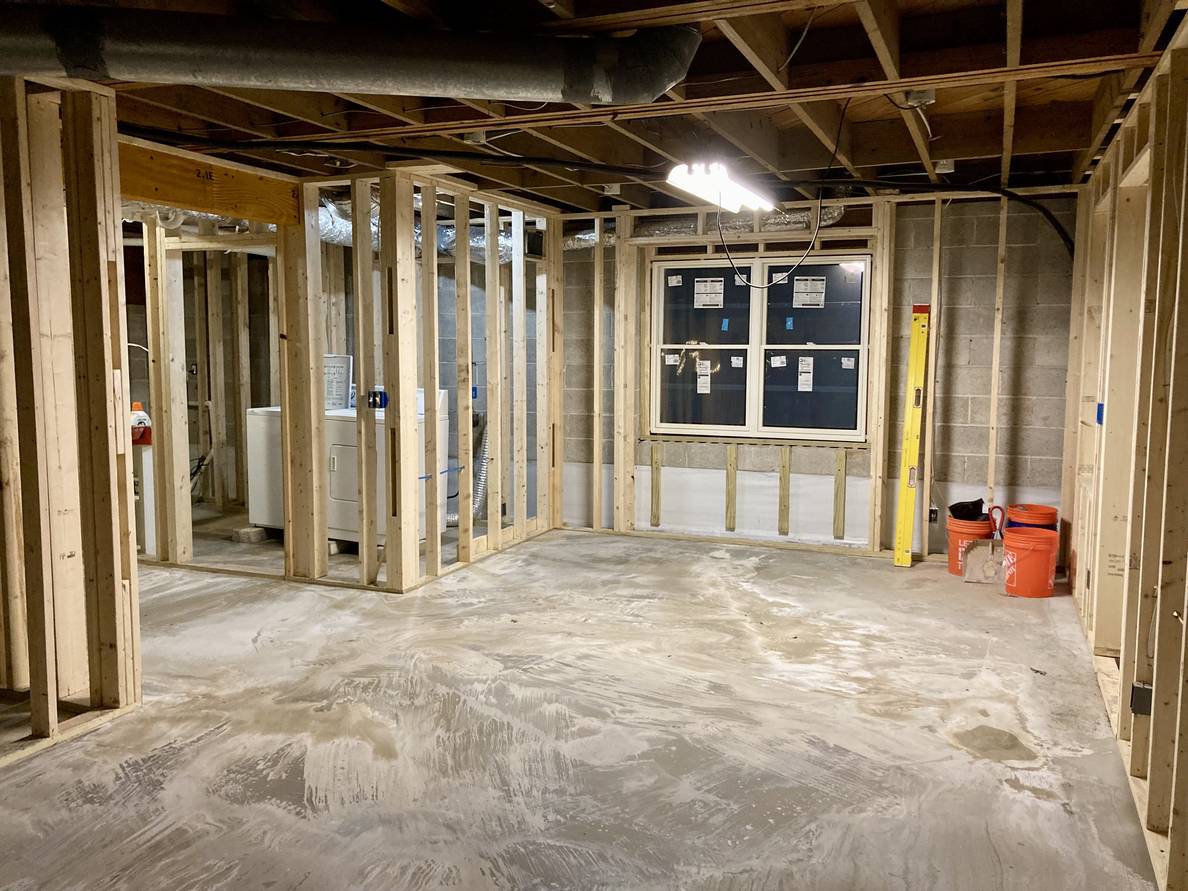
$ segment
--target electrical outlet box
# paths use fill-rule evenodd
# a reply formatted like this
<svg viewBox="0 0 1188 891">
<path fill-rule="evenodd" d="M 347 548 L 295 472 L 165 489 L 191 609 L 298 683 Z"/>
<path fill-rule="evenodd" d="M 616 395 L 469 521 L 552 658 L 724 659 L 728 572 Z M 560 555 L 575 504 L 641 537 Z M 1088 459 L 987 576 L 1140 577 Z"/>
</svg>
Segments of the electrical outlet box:
<svg viewBox="0 0 1188 891">
<path fill-rule="evenodd" d="M 934 524 L 938 522 L 939 517 L 939 513 L 937 507 L 929 507 L 928 520 L 930 524 Z"/>
<path fill-rule="evenodd" d="M 915 107 L 924 107 L 935 103 L 936 99 L 935 89 L 920 89 L 918 90 L 910 90 L 905 93 L 905 101 L 907 105 Z"/>
<path fill-rule="evenodd" d="M 935 169 L 938 174 L 950 174 L 955 172 L 955 160 L 937 160 L 935 163 Z"/>
</svg>

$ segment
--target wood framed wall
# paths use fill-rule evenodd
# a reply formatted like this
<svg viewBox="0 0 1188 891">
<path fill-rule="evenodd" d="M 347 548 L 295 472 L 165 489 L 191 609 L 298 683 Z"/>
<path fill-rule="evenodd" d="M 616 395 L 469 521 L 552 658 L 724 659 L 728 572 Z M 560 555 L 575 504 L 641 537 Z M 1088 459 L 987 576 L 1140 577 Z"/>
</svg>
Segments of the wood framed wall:
<svg viewBox="0 0 1188 891">
<path fill-rule="evenodd" d="M 8 490 L 3 507 L 3 595 L 0 599 L 0 695 L 16 707 L 26 702 L 30 715 L 28 735 L 0 739 L 0 765 L 84 731 L 137 704 L 141 698 L 135 528 L 131 518 L 132 486 L 120 198 L 114 94 L 105 88 L 73 81 L 37 82 L 5 77 L 0 80 L 0 164 L 4 183 L 0 199 L 0 336 L 8 347 L 0 368 L 0 391 L 13 397 L 0 417 L 0 439 L 12 445 L 0 458 Z"/>
<path fill-rule="evenodd" d="M 1188 472 L 1176 446 L 1188 436 L 1188 246 L 1185 213 L 1188 199 L 1188 42 L 1183 27 L 1130 111 L 1081 196 L 1075 302 L 1081 321 L 1074 328 L 1068 391 L 1079 396 L 1067 415 L 1065 489 L 1076 501 L 1069 537 L 1071 582 L 1113 726 L 1161 887 L 1174 891 L 1188 887 L 1188 711 L 1182 707 L 1181 692 L 1188 676 L 1188 640 L 1183 625 L 1188 589 Z"/>
<path fill-rule="evenodd" d="M 580 244 L 591 248 L 594 317 L 588 327 L 595 357 L 599 357 L 608 340 L 614 360 L 608 376 L 596 358 L 591 367 L 593 430 L 602 429 L 601 393 L 608 389 L 614 396 L 612 448 L 614 480 L 606 487 L 601 471 L 602 439 L 593 435 L 590 481 L 570 519 L 571 527 L 602 532 L 607 525 L 606 491 L 614 500 L 609 531 L 690 537 L 721 537 L 766 546 L 890 556 L 885 536 L 892 525 L 894 500 L 887 483 L 900 469 L 888 466 L 888 456 L 901 446 L 893 436 L 892 393 L 891 344 L 897 335 L 892 302 L 903 286 L 897 279 L 896 217 L 899 206 L 913 203 L 931 208 L 928 299 L 934 320 L 928 348 L 928 394 L 935 389 L 940 359 L 938 344 L 946 281 L 942 229 L 950 202 L 995 201 L 998 221 L 995 273 L 995 323 L 988 338 L 997 354 L 1003 351 L 1009 246 L 1006 211 L 998 194 L 969 192 L 943 192 L 827 199 L 823 206 L 845 207 L 848 215 L 841 224 L 821 229 L 812 257 L 868 253 L 871 263 L 865 442 L 798 441 L 790 443 L 746 437 L 653 435 L 641 406 L 651 405 L 649 374 L 636 371 L 650 367 L 650 268 L 654 260 L 723 258 L 723 237 L 737 260 L 801 253 L 809 242 L 804 231 L 767 231 L 756 214 L 751 228 L 718 233 L 712 207 L 635 210 L 565 215 Z M 721 465 L 696 465 L 722 471 L 720 526 L 692 533 L 661 524 L 669 473 L 665 455 L 705 444 L 722 449 Z M 790 515 L 796 508 L 792 477 L 800 471 L 832 479 L 831 540 L 800 538 Z M 771 473 L 779 495 L 770 529 L 739 535 L 744 448 L 754 463 Z M 939 490 L 934 488 L 939 420 L 931 394 L 926 396 L 920 460 L 922 497 L 915 529 L 928 529 L 931 503 Z M 863 464 L 867 464 L 866 541 L 847 542 L 847 510 Z M 1013 484 L 986 454 L 986 479 L 999 495 Z M 1040 197 L 1077 195 L 1078 187 L 1019 188 L 1019 193 Z M 604 287 L 613 287 L 614 324 L 608 326 L 599 309 Z M 828 453 L 811 471 L 798 470 L 805 448 Z M 924 534 L 918 559 L 945 560 Z M 782 203 L 782 208 L 816 212 L 815 200 Z M 997 418 L 999 397 L 990 392 L 990 416 Z M 650 481 L 638 486 L 633 478 L 637 465 Z M 582 511 L 589 515 L 589 526 L 574 519 Z M 638 511 L 630 499 L 641 498 L 646 506 Z"/>
<path fill-rule="evenodd" d="M 164 289 L 152 281 L 149 299 L 167 303 L 168 265 L 155 257 L 180 258 L 182 250 L 228 251 L 234 273 L 240 251 L 276 248 L 277 336 L 282 346 L 277 384 L 281 393 L 286 558 L 285 577 L 344 583 L 327 577 L 326 482 L 320 359 L 324 352 L 346 350 L 345 317 L 321 311 L 328 296 L 342 290 L 343 269 L 322 273 L 321 260 L 336 253 L 318 242 L 317 213 L 322 187 L 349 185 L 354 217 L 351 269 L 354 316 L 360 530 L 359 583 L 400 592 L 551 528 L 562 479 L 553 464 L 554 410 L 560 408 L 558 378 L 563 368 L 562 332 L 555 307 L 561 298 L 560 223 L 544 208 L 461 187 L 457 182 L 394 168 L 378 177 L 297 183 L 298 222 L 278 225 L 277 232 L 213 233 L 154 238 L 161 251 L 146 251 L 149 276 L 159 266 Z M 418 452 L 418 388 L 436 393 L 441 362 L 453 359 L 457 371 L 456 396 L 459 457 L 446 471 L 459 491 L 456 557 L 448 561 L 430 468 L 444 465 L 447 445 L 436 436 L 436 400 L 424 400 L 424 453 Z M 474 365 L 500 369 L 484 379 L 489 436 L 488 499 L 485 517 L 474 518 L 472 488 L 479 467 L 473 459 Z M 180 487 L 186 450 L 178 447 L 177 456 L 159 455 L 168 479 L 177 478 L 175 504 L 158 511 L 159 523 L 187 544 L 189 528 Z M 444 281 L 456 289 L 451 314 L 456 329 L 452 356 L 444 353 L 437 325 Z M 439 223 L 456 226 L 459 233 L 450 256 L 436 251 L 427 219 L 435 208 Z M 473 348 L 471 315 L 486 302 L 482 349 Z M 167 394 L 184 393 L 184 381 L 160 377 L 158 401 L 168 403 Z M 371 216 L 373 196 L 379 196 L 379 248 L 373 250 Z M 156 326 L 162 356 L 170 333 L 163 308 Z M 368 395 L 382 385 L 388 401 L 385 410 L 369 406 Z M 193 550 L 162 554 L 162 563 L 187 562 Z M 528 256 L 528 231 L 540 236 L 544 252 Z M 165 425 L 182 444 L 188 440 L 183 421 Z M 539 374 L 530 393 L 527 373 L 530 348 Z M 380 455 L 386 455 L 386 490 L 377 491 Z M 476 232 L 483 243 L 488 226 L 498 236 L 474 250 Z M 378 417 L 384 417 L 382 446 L 374 436 Z M 528 479 L 536 473 L 535 499 L 530 502 Z M 426 502 L 425 521 L 417 522 L 420 499 Z M 529 428 L 529 405 L 533 406 L 536 426 Z"/>
</svg>

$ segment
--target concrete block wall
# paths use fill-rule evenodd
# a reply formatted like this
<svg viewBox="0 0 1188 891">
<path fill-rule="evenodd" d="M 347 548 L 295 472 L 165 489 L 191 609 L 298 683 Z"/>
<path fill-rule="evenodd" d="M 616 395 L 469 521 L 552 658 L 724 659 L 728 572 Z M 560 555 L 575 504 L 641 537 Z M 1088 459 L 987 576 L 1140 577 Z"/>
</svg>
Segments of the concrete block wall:
<svg viewBox="0 0 1188 891">
<path fill-rule="evenodd" d="M 1013 203 L 1008 209 L 1007 252 L 999 394 L 996 478 L 1004 487 L 1057 488 L 1060 483 L 1072 272 L 1071 257 L 1056 234 L 1037 212 Z M 935 399 L 935 479 L 940 482 L 984 487 L 988 471 L 989 420 L 999 214 L 997 200 L 947 202 L 942 215 L 942 283 Z M 913 204 L 898 207 L 892 316 L 890 399 L 889 476 L 899 475 L 912 304 L 930 301 L 933 205 Z M 1071 233 L 1076 204 L 1067 198 L 1047 202 Z"/>
<path fill-rule="evenodd" d="M 1055 503 L 1059 493 L 1072 272 L 1071 258 L 1059 238 L 1036 211 L 1013 204 L 1009 209 L 1000 386 L 997 471 L 1000 502 L 1033 498 Z M 993 340 L 999 205 L 996 200 L 947 202 L 942 219 L 941 314 L 936 392 L 935 500 L 939 505 L 979 495 L 986 482 L 991 358 Z M 900 204 L 897 215 L 890 351 L 887 521 L 890 528 L 900 462 L 911 304 L 929 302 L 931 290 L 932 204 Z M 591 458 L 593 270 L 592 250 L 566 252 L 566 446 L 567 478 L 589 480 L 587 465 Z M 725 443 L 663 442 L 663 467 L 705 471 L 706 490 L 714 490 L 727 461 Z M 806 479 L 833 477 L 836 452 L 829 447 L 793 446 L 792 472 Z M 780 445 L 739 446 L 740 492 L 743 475 L 753 474 L 775 485 Z M 852 448 L 846 461 L 850 497 L 869 498 L 870 451 Z M 565 496 L 571 522 L 589 523 L 587 492 Z M 1046 202 L 1071 233 L 1075 215 L 1075 201 L 1055 198 Z M 650 465 L 651 444 L 637 446 L 637 502 L 647 500 L 640 472 Z M 611 393 L 604 393 L 604 461 L 610 462 Z M 607 291 L 603 305 L 609 331 L 614 280 L 613 265 L 608 252 Z M 601 358 L 605 383 L 610 381 L 614 342 L 608 335 Z M 943 533 L 940 523 L 931 531 L 935 546 Z M 831 499 L 822 499 L 818 511 L 831 512 Z M 820 517 L 805 518 L 814 529 Z"/>
</svg>

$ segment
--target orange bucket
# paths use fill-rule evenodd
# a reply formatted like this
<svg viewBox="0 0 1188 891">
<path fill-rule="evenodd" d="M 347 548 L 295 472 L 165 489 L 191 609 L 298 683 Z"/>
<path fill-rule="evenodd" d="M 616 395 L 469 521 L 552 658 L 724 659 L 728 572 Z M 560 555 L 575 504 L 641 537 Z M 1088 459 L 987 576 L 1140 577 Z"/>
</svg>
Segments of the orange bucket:
<svg viewBox="0 0 1188 891">
<path fill-rule="evenodd" d="M 1058 526 L 1058 510 L 1054 507 L 1045 505 L 1023 503 L 1008 506 L 1005 528 L 1024 527 L 1035 527 L 1056 530 Z"/>
<path fill-rule="evenodd" d="M 964 552 L 971 541 L 993 538 L 995 524 L 989 519 L 968 521 L 949 516 L 946 525 L 948 540 L 948 570 L 951 575 L 963 576 Z"/>
<path fill-rule="evenodd" d="M 1008 594 L 1025 597 L 1048 597 L 1053 593 L 1060 534 L 1053 530 L 1028 527 L 1012 527 L 1003 532 L 1005 589 Z"/>
</svg>

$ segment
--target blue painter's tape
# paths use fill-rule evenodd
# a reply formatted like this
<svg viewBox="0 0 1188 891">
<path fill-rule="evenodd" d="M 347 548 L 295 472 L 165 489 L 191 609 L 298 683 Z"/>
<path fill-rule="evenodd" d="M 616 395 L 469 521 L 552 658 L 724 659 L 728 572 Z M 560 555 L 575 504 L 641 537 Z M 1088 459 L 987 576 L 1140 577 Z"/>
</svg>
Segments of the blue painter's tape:
<svg viewBox="0 0 1188 891">
<path fill-rule="evenodd" d="M 729 330 L 729 318 L 724 318 L 721 323 L 721 331 L 725 332 Z"/>
<path fill-rule="evenodd" d="M 1096 423 L 1099 425 L 1103 425 L 1104 419 L 1104 403 L 1100 402 L 1097 403 L 1096 418 Z"/>
<path fill-rule="evenodd" d="M 367 403 L 369 408 L 376 409 L 385 409 L 389 403 L 389 397 L 385 390 L 370 390 L 367 395 Z"/>
<path fill-rule="evenodd" d="M 785 330 L 794 330 L 794 320 L 792 316 L 788 316 L 785 320 Z"/>
</svg>

